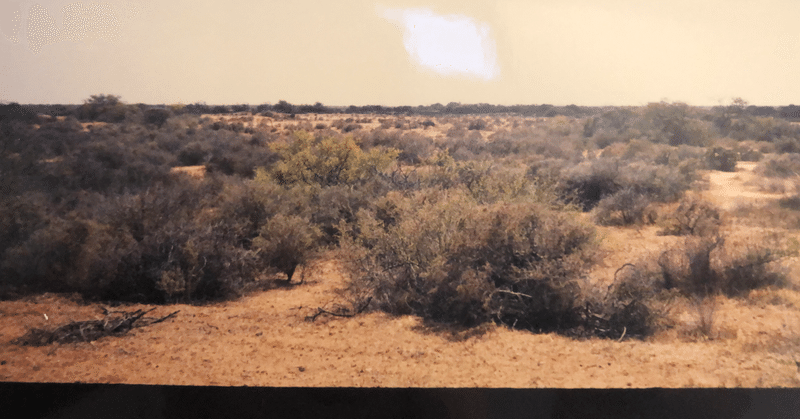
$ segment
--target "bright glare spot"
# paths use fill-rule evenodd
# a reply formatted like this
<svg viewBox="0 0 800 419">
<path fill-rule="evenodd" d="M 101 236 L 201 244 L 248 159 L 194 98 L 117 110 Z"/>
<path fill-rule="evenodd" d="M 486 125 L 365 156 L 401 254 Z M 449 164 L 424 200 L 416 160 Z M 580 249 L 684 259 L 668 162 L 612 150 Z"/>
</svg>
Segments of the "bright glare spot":
<svg viewBox="0 0 800 419">
<path fill-rule="evenodd" d="M 462 75 L 478 77 L 490 81 L 500 74 L 497 63 L 495 42 L 491 35 L 489 26 L 462 15 L 438 15 L 427 9 L 392 9 L 384 8 L 378 12 L 383 18 L 395 22 L 402 28 L 404 46 L 414 64 L 433 70 L 440 75 Z"/>
</svg>

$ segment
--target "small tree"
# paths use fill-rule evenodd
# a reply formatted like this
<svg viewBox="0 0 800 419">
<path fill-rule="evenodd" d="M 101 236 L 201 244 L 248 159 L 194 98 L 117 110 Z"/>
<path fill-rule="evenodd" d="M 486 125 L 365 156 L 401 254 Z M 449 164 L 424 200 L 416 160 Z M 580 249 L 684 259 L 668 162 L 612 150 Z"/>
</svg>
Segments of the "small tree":
<svg viewBox="0 0 800 419">
<path fill-rule="evenodd" d="M 363 152 L 351 137 L 342 139 L 330 138 L 315 139 L 312 135 L 304 131 L 295 131 L 294 136 L 294 141 L 287 144 L 274 144 L 272 149 L 280 155 L 281 161 L 277 163 L 272 172 L 275 179 L 282 184 L 303 183 L 313 185 L 328 186 L 358 182 L 386 169 L 395 162 L 399 151 L 392 149 L 385 150 L 378 148 L 374 148 L 367 153 Z"/>
<path fill-rule="evenodd" d="M 125 119 L 127 108 L 120 100 L 120 96 L 100 94 L 101 95 L 93 95 L 82 105 L 77 109 L 78 119 L 108 122 L 119 122 Z"/>
</svg>

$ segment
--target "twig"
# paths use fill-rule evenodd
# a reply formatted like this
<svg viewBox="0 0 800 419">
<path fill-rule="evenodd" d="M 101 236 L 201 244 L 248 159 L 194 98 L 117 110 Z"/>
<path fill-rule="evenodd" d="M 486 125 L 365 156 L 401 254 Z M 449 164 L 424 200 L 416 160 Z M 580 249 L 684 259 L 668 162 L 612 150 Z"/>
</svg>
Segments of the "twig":
<svg viewBox="0 0 800 419">
<path fill-rule="evenodd" d="M 315 321 L 317 317 L 323 314 L 328 314 L 333 316 L 351 318 L 361 313 L 370 303 L 373 297 L 369 297 L 366 301 L 359 309 L 352 313 L 338 313 L 327 310 L 321 307 L 317 307 L 317 313 L 306 317 L 306 321 Z"/>
<path fill-rule="evenodd" d="M 509 294 L 518 296 L 522 297 L 533 298 L 532 296 L 525 294 L 511 291 L 503 290 L 497 290 L 494 292 Z"/>
<path fill-rule="evenodd" d="M 626 327 L 624 327 L 623 330 L 623 332 L 621 336 L 621 337 L 616 341 L 621 342 L 623 338 L 625 335 L 626 331 Z"/>
<path fill-rule="evenodd" d="M 150 325 L 162 322 L 168 319 L 174 317 L 178 312 L 179 314 L 179 310 L 178 310 L 163 317 L 155 320 L 148 324 L 150 324 Z"/>
</svg>

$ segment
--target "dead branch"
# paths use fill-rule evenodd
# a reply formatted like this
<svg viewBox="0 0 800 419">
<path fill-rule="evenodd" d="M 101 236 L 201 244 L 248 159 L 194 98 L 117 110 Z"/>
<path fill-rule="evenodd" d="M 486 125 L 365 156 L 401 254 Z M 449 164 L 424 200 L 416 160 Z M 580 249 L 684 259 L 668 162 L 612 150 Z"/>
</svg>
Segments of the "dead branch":
<svg viewBox="0 0 800 419">
<path fill-rule="evenodd" d="M 54 329 L 43 329 L 33 328 L 21 337 L 14 340 L 16 344 L 32 346 L 42 346 L 54 343 L 85 342 L 91 342 L 106 336 L 122 336 L 135 327 L 143 327 L 164 321 L 175 316 L 179 312 L 177 311 L 160 318 L 144 318 L 145 314 L 151 312 L 155 308 L 145 311 L 140 309 L 132 312 L 117 311 L 111 312 L 103 308 L 106 317 L 100 320 L 78 321 L 73 321 L 65 325 L 60 326 Z M 121 316 L 111 316 L 111 313 L 121 313 Z"/>
<path fill-rule="evenodd" d="M 363 312 L 370 303 L 373 297 L 369 297 L 363 305 L 358 309 L 351 313 L 345 308 L 343 308 L 342 312 L 337 313 L 325 309 L 321 307 L 317 307 L 317 311 L 315 314 L 307 316 L 304 320 L 314 322 L 317 317 L 323 314 L 326 314 L 339 317 L 343 317 L 350 318 Z"/>
</svg>

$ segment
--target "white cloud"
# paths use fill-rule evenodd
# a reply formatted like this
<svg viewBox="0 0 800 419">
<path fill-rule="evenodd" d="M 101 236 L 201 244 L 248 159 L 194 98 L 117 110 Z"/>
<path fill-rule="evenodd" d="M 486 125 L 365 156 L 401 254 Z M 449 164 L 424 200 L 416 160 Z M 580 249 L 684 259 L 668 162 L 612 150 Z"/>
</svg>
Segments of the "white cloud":
<svg viewBox="0 0 800 419">
<path fill-rule="evenodd" d="M 417 65 L 445 76 L 460 75 L 476 77 L 486 80 L 492 80 L 500 74 L 497 62 L 495 41 L 492 37 L 489 25 L 475 21 L 471 18 L 461 15 L 438 15 L 428 9 L 395 9 L 383 8 L 378 11 L 382 17 L 398 24 L 403 31 L 403 42 L 411 60 Z"/>
</svg>

